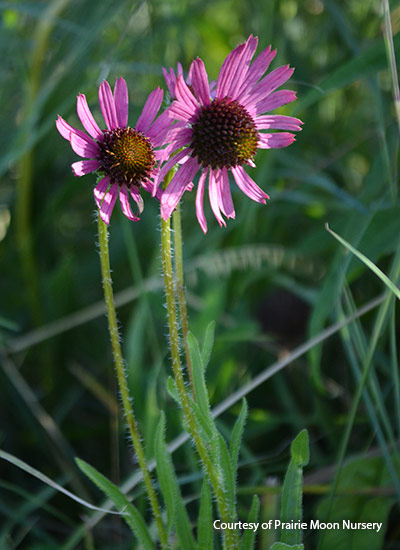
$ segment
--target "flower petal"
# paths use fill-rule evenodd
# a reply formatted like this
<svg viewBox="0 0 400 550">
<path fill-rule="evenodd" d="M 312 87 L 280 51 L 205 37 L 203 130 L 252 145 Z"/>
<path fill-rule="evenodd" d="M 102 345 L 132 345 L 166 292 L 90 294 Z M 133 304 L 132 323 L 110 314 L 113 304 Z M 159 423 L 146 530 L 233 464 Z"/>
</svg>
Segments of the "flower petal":
<svg viewBox="0 0 400 550">
<path fill-rule="evenodd" d="M 77 98 L 77 112 L 81 122 L 85 129 L 94 139 L 99 140 L 103 140 L 103 133 L 100 129 L 95 120 L 88 106 L 86 98 L 84 94 L 79 94 Z"/>
<path fill-rule="evenodd" d="M 85 140 L 85 135 L 87 138 L 87 136 L 82 130 L 76 129 L 71 126 L 59 115 L 56 121 L 56 125 L 57 129 L 63 138 L 69 141 L 71 140 L 71 135 L 74 134 L 81 137 Z"/>
<path fill-rule="evenodd" d="M 206 219 L 204 213 L 203 202 L 205 182 L 208 172 L 208 168 L 204 168 L 199 179 L 197 191 L 196 196 L 196 215 L 199 223 L 204 233 L 208 232 L 207 231 L 207 224 Z"/>
<path fill-rule="evenodd" d="M 286 147 L 292 144 L 295 140 L 295 135 L 290 133 L 284 132 L 274 133 L 264 134 L 260 133 L 258 134 L 259 140 L 258 147 L 262 149 L 268 149 L 281 148 Z"/>
<path fill-rule="evenodd" d="M 96 160 L 86 160 L 82 161 L 79 161 L 72 164 L 72 170 L 75 176 L 82 176 L 95 171 L 100 167 L 100 163 Z"/>
<path fill-rule="evenodd" d="M 263 99 L 257 103 L 256 108 L 257 114 L 264 113 L 282 106 L 291 102 L 296 99 L 296 92 L 289 90 L 280 90 L 272 93 L 266 97 L 268 98 Z"/>
<path fill-rule="evenodd" d="M 163 193 L 161 199 L 161 214 L 164 220 L 167 220 L 171 215 L 187 187 L 200 167 L 196 159 L 191 158 L 180 167 Z"/>
<path fill-rule="evenodd" d="M 104 80 L 99 89 L 99 101 L 103 116 L 108 129 L 108 130 L 112 130 L 118 127 L 118 122 L 113 94 L 112 93 L 111 88 L 108 82 Z"/>
<path fill-rule="evenodd" d="M 257 186 L 250 176 L 247 174 L 241 166 L 236 166 L 238 167 L 231 168 L 234 178 L 238 186 L 241 190 L 245 194 L 254 201 L 265 204 L 267 199 L 269 199 L 269 196 Z"/>
<path fill-rule="evenodd" d="M 244 107 L 250 107 L 256 105 L 260 100 L 264 99 L 272 92 L 288 80 L 295 70 L 287 65 L 276 69 L 270 73 L 253 88 L 247 98 L 243 102 Z"/>
<path fill-rule="evenodd" d="M 116 112 L 117 122 L 118 120 L 118 126 L 123 128 L 127 126 L 128 120 L 128 90 L 127 85 L 125 80 L 122 77 L 117 79 L 114 89 L 114 100 Z"/>
<path fill-rule="evenodd" d="M 226 226 L 226 223 L 221 214 L 220 209 L 220 202 L 218 188 L 218 184 L 216 178 L 216 174 L 214 170 L 210 168 L 209 181 L 209 188 L 208 186 L 210 204 L 213 212 L 220 226 Z"/>
<path fill-rule="evenodd" d="M 192 85 L 197 97 L 200 99 L 201 104 L 206 105 L 210 105 L 210 92 L 208 80 L 208 76 L 205 67 L 204 63 L 199 57 L 192 62 Z"/>
<path fill-rule="evenodd" d="M 157 147 L 161 146 L 167 142 L 167 134 L 170 129 L 172 121 L 167 111 L 164 111 L 151 125 L 146 131 L 146 136 L 151 140 L 153 147 Z"/>
<path fill-rule="evenodd" d="M 129 188 L 129 191 L 134 201 L 136 202 L 138 209 L 140 215 L 143 211 L 144 207 L 144 203 L 142 198 L 137 187 L 136 186 Z"/>
<path fill-rule="evenodd" d="M 263 115 L 255 118 L 256 125 L 258 130 L 265 129 L 274 129 L 285 130 L 300 131 L 303 123 L 300 119 L 293 117 L 282 115 Z"/>
<path fill-rule="evenodd" d="M 269 47 L 262 51 L 250 66 L 248 70 L 246 80 L 242 84 L 242 86 L 238 94 L 236 99 L 240 101 L 250 93 L 253 87 L 266 71 L 271 62 L 274 58 L 276 54 L 276 50 L 271 50 L 271 46 L 267 46 Z"/>
<path fill-rule="evenodd" d="M 135 128 L 139 131 L 145 132 L 151 125 L 156 115 L 160 108 L 163 98 L 163 90 L 158 87 L 150 93 L 143 108 L 141 115 L 140 115 Z"/>
<path fill-rule="evenodd" d="M 187 150 L 182 150 L 184 151 L 180 151 L 172 157 L 164 164 L 159 173 L 156 180 L 155 179 L 155 184 L 153 190 L 153 197 L 159 185 L 164 179 L 169 170 L 174 166 L 187 155 Z"/>
<path fill-rule="evenodd" d="M 70 141 L 72 149 L 80 156 L 86 158 L 93 158 L 97 156 L 98 152 L 98 148 L 95 142 L 85 134 L 82 131 L 82 135 L 74 134 L 76 133 L 71 133 L 71 137 Z"/>
<path fill-rule="evenodd" d="M 218 190 L 219 207 L 223 214 L 228 218 L 235 218 L 235 212 L 233 203 L 231 195 L 229 178 L 226 166 L 217 172 L 216 179 Z"/>
<path fill-rule="evenodd" d="M 199 103 L 190 90 L 181 75 L 178 75 L 175 91 L 178 102 L 185 107 L 187 111 L 194 115 L 197 111 L 199 107 Z"/>
<path fill-rule="evenodd" d="M 129 193 L 127 188 L 125 184 L 124 184 L 120 187 L 119 194 L 120 202 L 123 214 L 129 219 L 132 221 L 140 221 L 140 218 L 134 215 L 131 209 L 129 202 Z"/>
<path fill-rule="evenodd" d="M 110 179 L 108 176 L 104 176 L 99 182 L 94 189 L 94 195 L 95 201 L 99 209 L 101 208 L 101 204 L 105 195 L 106 192 L 110 184 Z"/>
<path fill-rule="evenodd" d="M 257 47 L 258 39 L 251 35 L 245 43 L 240 45 L 231 52 L 224 62 L 218 77 L 216 97 L 220 99 L 227 96 L 236 99 L 236 96 L 246 78 L 250 61 L 254 54 Z"/>
<path fill-rule="evenodd" d="M 114 183 L 110 189 L 105 195 L 100 207 L 100 215 L 102 220 L 108 225 L 109 225 L 112 212 L 117 198 L 119 193 L 119 188 L 118 184 Z"/>
</svg>

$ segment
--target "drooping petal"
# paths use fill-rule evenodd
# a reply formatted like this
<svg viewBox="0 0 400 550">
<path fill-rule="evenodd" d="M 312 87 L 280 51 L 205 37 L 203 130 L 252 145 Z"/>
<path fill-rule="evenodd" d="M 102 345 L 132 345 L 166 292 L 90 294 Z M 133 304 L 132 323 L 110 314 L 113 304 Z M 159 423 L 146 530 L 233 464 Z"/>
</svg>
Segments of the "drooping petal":
<svg viewBox="0 0 400 550">
<path fill-rule="evenodd" d="M 257 202 L 265 204 L 267 199 L 270 197 L 260 189 L 248 174 L 244 170 L 242 166 L 236 166 L 238 167 L 231 168 L 234 178 L 240 190 L 253 200 Z"/>
<path fill-rule="evenodd" d="M 99 209 L 101 208 L 101 204 L 105 195 L 106 192 L 110 184 L 110 179 L 108 176 L 104 176 L 99 182 L 94 189 L 94 195 L 95 201 Z"/>
<path fill-rule="evenodd" d="M 127 188 L 125 184 L 122 184 L 119 190 L 119 195 L 121 207 L 123 213 L 126 217 L 132 221 L 140 221 L 140 218 L 134 215 L 131 209 L 129 202 L 129 193 Z"/>
<path fill-rule="evenodd" d="M 174 166 L 187 155 L 187 151 L 183 150 L 184 151 L 180 151 L 172 157 L 164 164 L 159 173 L 155 181 L 155 184 L 153 190 L 153 197 L 160 184 L 164 179 L 169 170 Z"/>
<path fill-rule="evenodd" d="M 118 122 L 115 105 L 114 98 L 112 93 L 111 88 L 108 82 L 104 80 L 99 89 L 99 101 L 101 109 L 105 122 L 107 126 L 108 130 L 112 130 L 118 127 Z"/>
<path fill-rule="evenodd" d="M 273 133 L 265 134 L 259 133 L 259 140 L 258 147 L 262 149 L 268 149 L 281 148 L 286 147 L 292 144 L 295 140 L 295 135 L 287 132 L 281 132 L 277 133 Z"/>
<path fill-rule="evenodd" d="M 140 215 L 143 211 L 144 207 L 144 203 L 142 198 L 137 187 L 135 186 L 129 189 L 131 195 L 134 201 L 136 202 L 138 209 Z"/>
<path fill-rule="evenodd" d="M 80 156 L 86 158 L 93 158 L 97 156 L 98 152 L 98 147 L 94 141 L 85 134 L 79 135 L 75 133 L 71 133 L 70 143 L 73 150 Z"/>
<path fill-rule="evenodd" d="M 128 122 L 128 90 L 126 81 L 121 77 L 116 80 L 116 83 L 114 89 L 114 100 L 116 111 L 116 115 L 119 127 L 126 127 Z"/>
<path fill-rule="evenodd" d="M 91 173 L 95 171 L 100 167 L 100 163 L 96 160 L 85 160 L 83 161 L 79 161 L 72 164 L 72 170 L 75 176 L 82 176 Z"/>
<path fill-rule="evenodd" d="M 163 90 L 159 87 L 152 91 L 147 99 L 136 125 L 136 130 L 144 132 L 149 128 L 153 121 L 156 115 L 160 108 L 162 102 L 163 96 Z"/>
<path fill-rule="evenodd" d="M 200 101 L 204 105 L 210 105 L 210 92 L 208 80 L 208 76 L 203 62 L 199 57 L 192 62 L 192 85 L 194 90 Z"/>
<path fill-rule="evenodd" d="M 214 170 L 210 168 L 209 179 L 209 188 L 208 186 L 210 204 L 213 212 L 220 226 L 226 226 L 226 223 L 221 214 L 220 207 L 220 201 L 218 189 L 218 184 L 216 178 L 216 174 Z"/>
<path fill-rule="evenodd" d="M 285 130 L 300 131 L 303 123 L 300 119 L 293 117 L 282 115 L 263 115 L 256 117 L 255 123 L 256 122 L 257 129 L 274 129 Z"/>
<path fill-rule="evenodd" d="M 164 220 L 168 219 L 177 205 L 187 186 L 191 181 L 199 168 L 199 165 L 196 159 L 190 158 L 180 167 L 163 193 L 161 199 L 161 214 Z"/>
<path fill-rule="evenodd" d="M 207 224 L 206 219 L 204 213 L 203 202 L 205 182 L 208 171 L 208 167 L 202 170 L 201 175 L 199 179 L 197 191 L 196 196 L 196 215 L 199 223 L 204 233 L 208 232 L 207 231 Z"/>
<path fill-rule="evenodd" d="M 112 212 L 117 198 L 119 193 L 119 188 L 118 184 L 114 183 L 109 190 L 105 195 L 100 207 L 100 215 L 102 220 L 108 225 L 109 225 Z"/>
<path fill-rule="evenodd" d="M 91 112 L 88 106 L 86 98 L 84 94 L 79 94 L 77 98 L 77 112 L 81 122 L 86 131 L 96 140 L 103 140 L 103 133 L 100 129 Z"/>
<path fill-rule="evenodd" d="M 268 95 L 267 98 L 261 100 L 257 103 L 256 108 L 257 114 L 265 113 L 289 103 L 296 99 L 296 92 L 289 90 L 279 90 Z"/>
<path fill-rule="evenodd" d="M 141 182 L 141 184 L 142 188 L 146 191 L 151 194 L 153 194 L 154 185 L 153 182 L 148 181 L 145 181 Z M 160 200 L 163 192 L 161 188 L 159 187 L 158 187 L 154 196 L 159 200 Z"/>
<path fill-rule="evenodd" d="M 219 201 L 219 205 L 220 209 L 224 215 L 228 218 L 235 218 L 235 212 L 230 189 L 229 178 L 228 173 L 225 167 L 218 171 L 216 177 L 216 181 L 218 189 Z"/>
</svg>

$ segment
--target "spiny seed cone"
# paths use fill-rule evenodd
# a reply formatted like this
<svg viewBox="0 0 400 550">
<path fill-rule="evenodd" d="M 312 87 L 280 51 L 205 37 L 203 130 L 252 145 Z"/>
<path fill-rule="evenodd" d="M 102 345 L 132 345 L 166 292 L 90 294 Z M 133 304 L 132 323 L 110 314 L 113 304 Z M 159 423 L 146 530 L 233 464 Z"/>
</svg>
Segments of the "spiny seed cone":
<svg viewBox="0 0 400 550">
<path fill-rule="evenodd" d="M 127 128 L 117 128 L 113 130 L 104 132 L 104 137 L 103 141 L 98 143 L 99 151 L 98 159 L 101 165 L 101 170 L 115 182 L 121 185 L 125 183 L 128 186 L 138 186 L 149 178 L 155 165 L 155 157 L 152 145 L 149 140 L 143 133 L 129 127 Z"/>
<path fill-rule="evenodd" d="M 209 106 L 202 106 L 196 121 L 192 124 L 192 140 L 190 146 L 193 150 L 192 156 L 196 158 L 203 167 L 220 168 L 224 167 L 229 168 L 244 164 L 247 161 L 252 159 L 256 153 L 258 141 L 258 133 L 254 121 L 243 106 L 236 100 L 230 101 L 228 97 L 220 100 L 214 99 Z"/>
</svg>

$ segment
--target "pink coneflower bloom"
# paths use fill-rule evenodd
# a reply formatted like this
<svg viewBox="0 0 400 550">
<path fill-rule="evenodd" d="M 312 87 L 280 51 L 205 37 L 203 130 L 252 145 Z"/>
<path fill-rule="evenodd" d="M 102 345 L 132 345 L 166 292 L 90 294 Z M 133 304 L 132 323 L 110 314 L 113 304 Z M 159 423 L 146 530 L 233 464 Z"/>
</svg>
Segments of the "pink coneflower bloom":
<svg viewBox="0 0 400 550">
<path fill-rule="evenodd" d="M 107 129 L 103 130 L 97 124 L 89 108 L 84 93 L 77 96 L 77 112 L 83 126 L 88 134 L 71 126 L 59 115 L 56 123 L 57 129 L 64 138 L 70 141 L 72 149 L 80 156 L 86 159 L 72 164 L 73 175 L 81 176 L 94 172 L 101 174 L 101 178 L 94 189 L 94 197 L 103 221 L 108 225 L 117 197 L 119 196 L 122 211 L 131 221 L 139 221 L 139 217 L 132 213 L 129 196 L 136 202 L 139 214 L 143 211 L 143 201 L 139 192 L 140 188 L 152 192 L 154 185 L 153 181 L 157 171 L 157 161 L 165 158 L 165 150 L 156 148 L 164 146 L 171 120 L 165 112 L 155 120 L 163 99 L 163 92 L 159 87 L 150 94 L 134 129 L 128 126 L 128 90 L 124 78 L 118 78 L 113 93 L 107 80 L 99 86 L 99 102 Z"/>
<path fill-rule="evenodd" d="M 295 140 L 294 134 L 287 132 L 263 132 L 263 130 L 300 130 L 302 122 L 296 118 L 280 115 L 267 115 L 266 113 L 293 101 L 296 97 L 295 91 L 286 90 L 274 91 L 290 78 L 294 70 L 287 65 L 280 67 L 263 77 L 277 51 L 268 47 L 251 63 L 259 40 L 251 35 L 246 42 L 236 47 L 226 58 L 219 73 L 214 98 L 211 93 L 207 74 L 203 61 L 199 58 L 193 61 L 190 70 L 191 84 L 190 89 L 180 73 L 176 78 L 175 99 L 168 111 L 171 117 L 185 124 L 174 131 L 170 149 L 177 152 L 161 169 L 157 179 L 158 185 L 174 164 L 181 163 L 180 167 L 161 197 L 161 211 L 163 219 L 168 219 L 189 183 L 200 170 L 196 199 L 196 214 L 202 230 L 206 233 L 207 225 L 203 208 L 203 200 L 205 185 L 208 177 L 208 191 L 211 208 L 220 225 L 226 225 L 223 215 L 227 218 L 235 218 L 235 212 L 231 196 L 228 172 L 232 173 L 235 181 L 240 190 L 253 200 L 265 204 L 268 195 L 260 189 L 242 167 L 247 164 L 254 167 L 254 157 L 258 149 L 285 148 Z"/>
</svg>

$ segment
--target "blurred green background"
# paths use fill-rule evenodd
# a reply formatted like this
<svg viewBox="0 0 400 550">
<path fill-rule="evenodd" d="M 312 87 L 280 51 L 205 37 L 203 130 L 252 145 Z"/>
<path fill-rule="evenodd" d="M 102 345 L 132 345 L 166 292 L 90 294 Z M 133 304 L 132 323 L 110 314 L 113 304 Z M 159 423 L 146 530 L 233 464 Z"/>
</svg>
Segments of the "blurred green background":
<svg viewBox="0 0 400 550">
<path fill-rule="evenodd" d="M 56 0 L 49 2 L 0 2 L 0 99 L 0 239 L 1 449 L 19 458 L 83 498 L 100 506 L 103 497 L 79 473 L 72 458 L 77 455 L 120 484 L 136 471 L 118 411 L 111 352 L 103 308 L 93 197 L 94 176 L 74 178 L 69 165 L 79 159 L 54 128 L 58 113 L 75 127 L 81 127 L 76 112 L 76 94 L 84 92 L 99 123 L 101 119 L 97 96 L 99 82 L 123 76 L 129 85 L 131 126 L 154 86 L 163 86 L 162 69 L 181 61 L 186 70 L 194 57 L 200 56 L 214 79 L 226 54 L 252 33 L 259 37 L 259 51 L 270 44 L 279 50 L 272 68 L 288 63 L 297 69 L 287 87 L 296 90 L 299 99 L 279 112 L 300 117 L 305 126 L 290 149 L 259 151 L 252 177 L 272 197 L 267 207 L 254 203 L 231 185 L 237 216 L 222 230 L 206 205 L 209 230 L 204 236 L 195 218 L 195 193 L 186 193 L 182 207 L 187 290 L 191 329 L 200 340 L 209 321 L 216 320 L 216 342 L 207 377 L 214 406 L 308 339 L 385 293 L 385 286 L 325 230 L 325 222 L 367 256 L 396 281 L 398 277 L 400 221 L 398 190 L 399 125 L 391 88 L 397 77 L 390 55 L 390 34 L 384 24 L 384 2 L 368 0 L 263 0 L 166 0 L 132 1 Z M 344 432 L 363 369 L 371 367 L 345 453 L 347 460 L 358 460 L 344 467 L 330 516 L 363 521 L 369 514 L 384 521 L 382 532 L 325 532 L 305 532 L 306 549 L 400 549 L 399 509 L 400 479 L 398 444 L 400 433 L 400 400 L 396 341 L 399 334 L 394 301 L 387 293 L 381 305 L 309 351 L 248 394 L 250 412 L 241 459 L 239 483 L 244 518 L 253 492 L 261 494 L 263 521 L 279 515 L 278 491 L 289 457 L 290 440 L 305 426 L 310 432 L 311 460 L 306 472 L 304 510 L 306 520 L 323 514 Z M 160 259 L 160 224 L 157 203 L 146 195 L 141 223 L 130 223 L 116 207 L 110 228 L 111 260 L 130 384 L 149 459 L 153 456 L 152 442 L 160 408 L 167 410 L 168 440 L 181 433 L 180 414 L 165 389 L 170 370 Z M 0 549 L 135 548 L 124 525 L 112 516 L 90 523 L 90 512 L 3 459 L 0 463 Z M 188 443 L 175 452 L 174 462 L 191 510 L 198 508 L 200 470 Z M 400 2 L 390 2 L 394 51 L 399 54 Z M 221 429 L 231 427 L 238 413 L 239 403 L 220 416 Z M 274 537 L 266 531 L 259 540 L 259 549 L 268 548 Z M 136 488 L 137 504 L 146 511 L 146 503 Z"/>
</svg>

